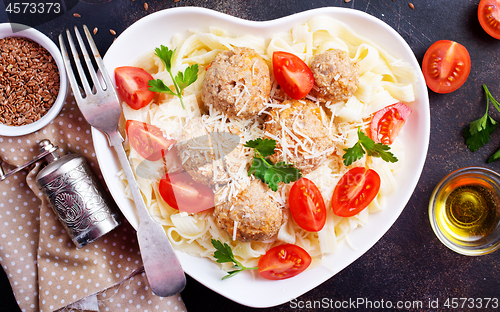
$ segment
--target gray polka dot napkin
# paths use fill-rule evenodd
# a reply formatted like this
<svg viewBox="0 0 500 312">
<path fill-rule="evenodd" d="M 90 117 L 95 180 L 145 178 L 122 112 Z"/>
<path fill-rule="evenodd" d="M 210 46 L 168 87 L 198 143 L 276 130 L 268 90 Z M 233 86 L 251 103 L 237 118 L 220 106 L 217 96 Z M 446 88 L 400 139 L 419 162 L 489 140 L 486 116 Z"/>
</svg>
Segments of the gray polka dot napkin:
<svg viewBox="0 0 500 312">
<path fill-rule="evenodd" d="M 77 249 L 36 185 L 35 178 L 44 163 L 40 162 L 28 171 L 21 171 L 0 183 L 0 262 L 8 277 L 17 301 L 22 311 L 126 311 L 187 311 L 180 295 L 164 298 L 155 296 L 150 289 L 144 272 L 134 229 L 127 222 L 123 222 L 119 227 L 87 246 Z M 68 96 L 67 100 L 59 116 L 48 125 L 37 132 L 19 137 L 10 137 L 0 136 L 0 156 L 5 172 L 34 158 L 38 153 L 38 142 L 46 138 L 59 147 L 59 154 L 77 153 L 85 157 L 89 165 L 104 186 L 95 155 L 89 126 L 82 116 L 72 96 Z"/>
</svg>

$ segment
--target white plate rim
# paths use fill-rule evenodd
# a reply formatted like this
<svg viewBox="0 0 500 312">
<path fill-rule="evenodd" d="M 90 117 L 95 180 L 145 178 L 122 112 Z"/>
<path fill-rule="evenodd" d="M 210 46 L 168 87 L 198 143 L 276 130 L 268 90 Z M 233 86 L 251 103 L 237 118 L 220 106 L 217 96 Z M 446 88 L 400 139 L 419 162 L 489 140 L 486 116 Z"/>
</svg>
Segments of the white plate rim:
<svg viewBox="0 0 500 312">
<path fill-rule="evenodd" d="M 219 280 L 225 273 L 220 270 L 219 266 L 209 260 L 190 256 L 181 252 L 176 253 L 186 273 L 210 289 L 240 304 L 252 307 L 270 307 L 285 303 L 307 292 L 330 278 L 353 262 L 366 252 L 383 236 L 396 220 L 408 202 L 419 180 L 426 159 L 430 133 L 430 112 L 427 88 L 418 63 L 411 49 L 402 37 L 392 28 L 382 21 L 364 12 L 352 9 L 335 7 L 327 7 L 309 10 L 269 21 L 248 21 L 208 9 L 195 7 L 182 7 L 162 10 L 144 17 L 125 30 L 110 47 L 103 58 L 111 77 L 115 67 L 128 64 L 119 63 L 124 57 L 123 47 L 129 46 L 128 41 L 137 39 L 142 30 L 153 25 L 166 25 L 180 21 L 210 24 L 231 25 L 231 32 L 248 31 L 263 33 L 271 33 L 270 28 L 274 29 L 287 28 L 282 25 L 295 25 L 309 20 L 316 15 L 325 15 L 333 17 L 348 24 L 358 33 L 368 37 L 390 52 L 395 49 L 401 57 L 410 63 L 417 70 L 418 80 L 416 87 L 416 105 L 400 135 L 412 143 L 405 161 L 405 174 L 396 177 L 399 185 L 403 187 L 403 192 L 392 193 L 387 197 L 388 207 L 384 210 L 370 216 L 370 222 L 362 228 L 355 230 L 349 239 L 357 249 L 353 249 L 344 244 L 334 253 L 324 256 L 323 260 L 327 265 L 315 267 L 291 279 L 279 281 L 269 281 L 258 278 L 254 278 L 252 274 L 241 274 L 224 281 Z M 124 198 L 122 191 L 117 186 L 116 172 L 120 165 L 115 155 L 108 145 L 105 134 L 93 128 L 92 133 L 97 158 L 105 181 L 114 199 L 133 227 L 137 229 L 137 218 L 129 200 Z M 142 35 L 142 41 L 135 44 L 127 56 L 129 61 L 152 48 L 141 43 L 146 35 Z M 183 25 L 175 24 L 172 31 L 167 34 L 163 42 L 168 42 L 174 33 L 193 29 L 193 25 Z M 363 29 L 359 23 L 371 26 Z M 136 54 L 139 49 L 142 53 Z"/>
</svg>

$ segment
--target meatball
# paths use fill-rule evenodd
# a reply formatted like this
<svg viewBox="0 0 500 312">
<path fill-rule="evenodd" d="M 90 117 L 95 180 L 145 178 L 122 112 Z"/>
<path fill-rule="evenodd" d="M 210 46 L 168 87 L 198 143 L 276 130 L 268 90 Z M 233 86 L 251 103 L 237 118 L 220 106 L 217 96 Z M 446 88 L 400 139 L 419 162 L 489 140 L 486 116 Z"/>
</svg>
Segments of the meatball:
<svg viewBox="0 0 500 312">
<path fill-rule="evenodd" d="M 190 120 L 183 129 L 178 139 L 177 148 L 180 159 L 185 170 L 192 176 L 195 181 L 209 185 L 229 183 L 231 174 L 235 174 L 246 161 L 246 156 L 243 145 L 239 143 L 240 139 L 238 135 L 227 132 L 216 132 L 205 124 L 200 116 Z"/>
<path fill-rule="evenodd" d="M 321 108 L 310 101 L 303 101 L 293 100 L 283 102 L 284 105 L 288 104 L 291 106 L 280 112 L 278 108 L 273 108 L 270 112 L 266 119 L 264 130 L 267 137 L 277 141 L 275 153 L 269 157 L 272 162 L 284 161 L 293 164 L 296 168 L 300 169 L 302 174 L 306 174 L 312 171 L 321 165 L 327 158 L 335 152 L 336 148 L 335 142 L 330 138 L 328 129 L 325 125 L 329 125 L 329 119 L 325 114 L 321 114 Z M 283 134 L 287 146 L 282 146 L 282 138 Z"/>
<path fill-rule="evenodd" d="M 236 222 L 236 238 L 241 241 L 245 242 L 252 241 L 263 241 L 272 237 L 278 233 L 283 221 L 283 213 L 279 204 L 266 192 L 270 189 L 259 180 L 252 180 L 249 186 L 238 194 L 234 199 L 215 206 L 214 213 L 215 220 L 218 227 L 226 231 L 232 236 L 234 232 L 234 227 Z"/>
<path fill-rule="evenodd" d="M 211 105 L 216 109 L 230 117 L 236 117 L 249 119 L 256 115 L 264 106 L 270 95 L 271 85 L 269 68 L 261 56 L 255 50 L 248 48 L 234 48 L 234 50 L 223 51 L 218 54 L 207 69 L 203 83 L 201 97 L 205 105 Z"/>
<path fill-rule="evenodd" d="M 356 91 L 359 78 L 358 67 L 358 63 L 352 63 L 346 51 L 338 50 L 329 50 L 313 57 L 310 64 L 311 71 L 313 72 L 316 86 L 311 90 L 311 94 L 321 100 L 335 102 L 348 100 Z"/>
</svg>

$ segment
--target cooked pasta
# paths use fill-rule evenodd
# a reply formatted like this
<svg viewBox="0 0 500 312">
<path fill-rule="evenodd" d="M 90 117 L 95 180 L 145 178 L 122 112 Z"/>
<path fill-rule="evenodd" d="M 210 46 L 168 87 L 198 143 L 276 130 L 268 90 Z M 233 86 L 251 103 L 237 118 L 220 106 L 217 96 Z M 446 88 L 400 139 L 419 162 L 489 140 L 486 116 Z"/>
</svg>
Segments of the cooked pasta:
<svg viewBox="0 0 500 312">
<path fill-rule="evenodd" d="M 353 32 L 347 25 L 326 16 L 319 16 L 303 24 L 269 38 L 261 38 L 247 35 L 234 37 L 226 30 L 214 27 L 209 28 L 208 32 L 197 32 L 184 36 L 176 35 L 167 46 L 176 50 L 172 72 L 182 71 L 191 64 L 197 63 L 200 69 L 198 81 L 184 90 L 183 99 L 186 109 L 182 109 L 177 97 L 162 95 L 159 102 L 153 103 L 139 110 L 134 110 L 123 104 L 123 112 L 125 119 L 139 120 L 159 127 L 167 138 L 177 139 L 179 133 L 190 119 L 201 117 L 204 123 L 217 131 L 226 131 L 232 127 L 239 129 L 240 143 L 264 136 L 262 121 L 269 108 L 280 108 L 280 99 L 274 82 L 271 96 L 261 114 L 261 118 L 249 120 L 232 119 L 201 103 L 200 91 L 206 68 L 219 52 L 237 47 L 249 47 L 258 52 L 271 68 L 272 55 L 274 51 L 287 51 L 298 56 L 308 64 L 314 55 L 332 49 L 339 49 L 347 52 L 351 60 L 359 65 L 360 76 L 357 91 L 349 100 L 336 103 L 327 102 L 320 110 L 326 117 L 330 138 L 338 143 L 338 151 L 350 147 L 357 141 L 357 128 L 368 126 L 373 113 L 389 105 L 399 102 L 411 103 L 415 100 L 414 89 L 416 74 L 411 66 L 369 40 Z M 195 256 L 213 258 L 214 249 L 210 242 L 212 238 L 226 242 L 231 246 L 236 257 L 243 265 L 254 266 L 260 257 L 270 248 L 283 243 L 292 243 L 301 246 L 316 260 L 320 260 L 322 255 L 335 252 L 342 241 L 349 243 L 349 233 L 370 221 L 369 215 L 383 209 L 385 196 L 398 188 L 394 176 L 404 160 L 404 144 L 398 138 L 393 145 L 393 150 L 400 162 L 394 164 L 386 163 L 380 159 L 365 156 L 354 164 L 373 168 L 381 176 L 381 187 L 377 196 L 368 207 L 356 216 L 345 218 L 334 215 L 330 203 L 334 188 L 340 178 L 348 169 L 336 158 L 331 158 L 305 176 L 316 184 L 322 193 L 328 212 L 326 226 L 317 233 L 303 230 L 293 220 L 288 207 L 288 194 L 292 185 L 281 186 L 277 192 L 268 192 L 283 209 L 283 223 L 277 235 L 263 242 L 239 242 L 232 234 L 222 230 L 216 225 L 211 210 L 190 214 L 171 208 L 161 197 L 158 190 L 159 176 L 163 166 L 162 161 L 148 162 L 126 144 L 129 160 L 136 173 L 142 193 L 153 219 L 164 225 L 167 234 L 176 249 Z M 224 200 L 231 200 L 239 190 L 251 181 L 246 172 L 254 154 L 246 148 L 246 162 L 225 186 L 216 186 L 216 195 Z M 152 52 L 140 57 L 131 65 L 143 68 L 155 78 L 162 78 L 168 86 L 173 83 L 160 60 Z M 124 189 L 128 197 L 132 199 L 125 178 L 121 173 Z M 308 96 L 308 100 L 317 101 L 314 97 Z"/>
</svg>

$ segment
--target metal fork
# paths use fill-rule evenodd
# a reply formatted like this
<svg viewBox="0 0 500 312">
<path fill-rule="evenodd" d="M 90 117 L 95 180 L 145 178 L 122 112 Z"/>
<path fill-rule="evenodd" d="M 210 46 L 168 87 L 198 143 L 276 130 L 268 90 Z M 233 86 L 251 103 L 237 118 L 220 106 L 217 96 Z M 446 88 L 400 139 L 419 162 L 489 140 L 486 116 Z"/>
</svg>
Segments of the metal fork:
<svg viewBox="0 0 500 312">
<path fill-rule="evenodd" d="M 83 28 L 101 75 L 98 77 L 81 36 L 76 26 L 73 28 L 94 85 L 92 90 L 88 82 L 76 48 L 69 30 L 66 30 L 68 41 L 83 87 L 84 95 L 83 95 L 73 72 L 70 59 L 64 43 L 63 33 L 59 35 L 59 42 L 69 80 L 78 106 L 86 120 L 94 127 L 105 133 L 111 146 L 115 149 L 128 181 L 139 216 L 139 226 L 137 232 L 137 236 L 145 271 L 152 290 L 158 296 L 165 297 L 180 293 L 186 285 L 186 277 L 162 226 L 153 220 L 149 214 L 122 144 L 123 138 L 117 129 L 121 111 L 119 99 L 88 28 L 84 24 Z"/>
</svg>

